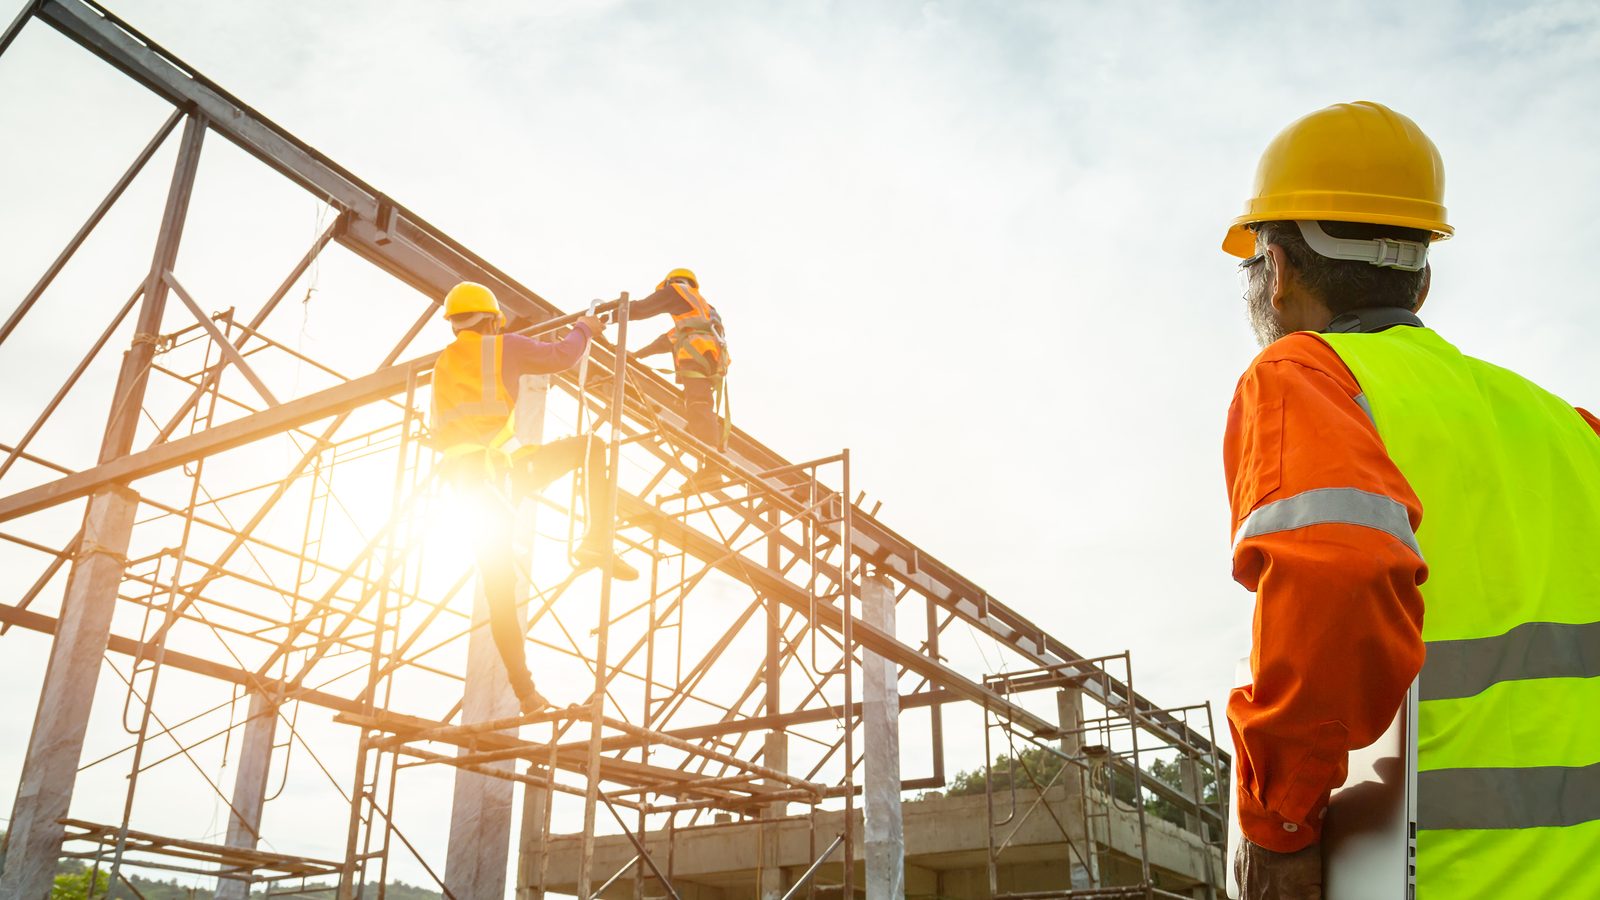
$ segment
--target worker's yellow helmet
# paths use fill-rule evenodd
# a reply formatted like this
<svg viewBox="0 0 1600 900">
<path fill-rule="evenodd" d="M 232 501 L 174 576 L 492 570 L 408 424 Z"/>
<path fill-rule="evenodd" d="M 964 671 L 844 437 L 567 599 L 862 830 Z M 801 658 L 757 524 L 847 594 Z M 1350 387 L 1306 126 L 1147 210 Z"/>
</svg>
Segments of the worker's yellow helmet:
<svg viewBox="0 0 1600 900">
<path fill-rule="evenodd" d="M 672 270 L 667 274 L 663 280 L 663 284 L 670 283 L 672 280 L 680 278 L 685 279 L 694 287 L 698 290 L 698 281 L 693 271 L 689 269 L 680 267 Z"/>
<path fill-rule="evenodd" d="M 1444 170 L 1438 149 L 1411 119 L 1382 105 L 1365 101 L 1331 106 L 1302 117 L 1281 131 L 1268 146 L 1258 163 L 1253 194 L 1242 215 L 1234 219 L 1221 247 L 1228 253 L 1245 259 L 1255 253 L 1255 236 L 1244 226 L 1262 221 L 1315 220 L 1393 225 L 1430 231 L 1436 241 L 1453 235 L 1443 203 Z"/>
<path fill-rule="evenodd" d="M 491 313 L 497 316 L 497 321 L 503 325 L 505 321 L 496 297 L 491 289 L 481 284 L 473 282 L 462 282 L 455 285 L 447 294 L 444 302 L 443 315 L 447 320 L 457 316 L 478 313 Z"/>
</svg>

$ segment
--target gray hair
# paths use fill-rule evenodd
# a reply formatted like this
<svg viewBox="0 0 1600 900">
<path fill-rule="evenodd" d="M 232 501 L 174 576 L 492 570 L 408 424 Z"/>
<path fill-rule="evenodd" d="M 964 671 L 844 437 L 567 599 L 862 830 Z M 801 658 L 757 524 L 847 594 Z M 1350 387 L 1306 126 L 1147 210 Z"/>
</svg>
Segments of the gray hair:
<svg viewBox="0 0 1600 900">
<path fill-rule="evenodd" d="M 1311 249 L 1294 221 L 1267 221 L 1250 225 L 1257 236 L 1257 246 L 1262 252 L 1269 243 L 1281 246 L 1302 282 L 1335 316 L 1360 308 L 1393 307 L 1414 311 L 1426 276 L 1425 270 L 1411 271 L 1375 266 L 1366 261 L 1328 258 Z M 1427 231 L 1393 226 L 1358 223 L 1323 221 L 1318 224 L 1332 237 L 1368 240 L 1382 238 L 1426 242 L 1433 236 Z"/>
</svg>

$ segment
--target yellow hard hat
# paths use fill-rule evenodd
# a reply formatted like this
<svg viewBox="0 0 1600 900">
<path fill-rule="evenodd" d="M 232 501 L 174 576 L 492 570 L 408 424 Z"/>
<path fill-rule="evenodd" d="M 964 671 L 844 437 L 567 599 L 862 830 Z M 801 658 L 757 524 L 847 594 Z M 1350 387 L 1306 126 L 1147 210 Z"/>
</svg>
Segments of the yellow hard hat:
<svg viewBox="0 0 1600 900">
<path fill-rule="evenodd" d="M 1438 149 L 1411 119 L 1377 103 L 1363 102 L 1331 105 L 1292 122 L 1272 140 L 1258 163 L 1253 193 L 1242 215 L 1234 219 L 1221 247 L 1228 253 L 1245 259 L 1255 253 L 1255 236 L 1244 226 L 1262 221 L 1317 220 L 1392 225 L 1431 231 L 1435 241 L 1453 235 L 1443 203 L 1444 170 Z"/>
<path fill-rule="evenodd" d="M 693 271 L 686 268 L 675 268 L 668 273 L 662 283 L 670 283 L 673 279 L 682 278 L 688 280 L 692 286 L 698 289 L 698 281 Z"/>
<path fill-rule="evenodd" d="M 496 297 L 491 289 L 481 284 L 473 282 L 462 282 L 457 284 L 447 293 L 444 303 L 443 316 L 447 319 L 460 315 L 479 313 L 494 313 L 501 324 L 505 321 Z"/>
</svg>

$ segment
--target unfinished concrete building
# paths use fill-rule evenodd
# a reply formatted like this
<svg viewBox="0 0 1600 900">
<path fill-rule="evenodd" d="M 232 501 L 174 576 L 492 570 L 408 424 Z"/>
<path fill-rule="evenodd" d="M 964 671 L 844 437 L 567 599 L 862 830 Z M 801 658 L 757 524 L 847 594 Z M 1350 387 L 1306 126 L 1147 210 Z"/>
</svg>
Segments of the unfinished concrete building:
<svg viewBox="0 0 1600 900">
<path fill-rule="evenodd" d="M 702 494 L 681 487 L 707 449 L 686 432 L 674 385 L 626 356 L 627 294 L 606 303 L 619 322 L 618 345 L 598 342 L 584 371 L 525 381 L 517 405 L 520 440 L 560 427 L 606 442 L 616 479 L 608 519 L 620 551 L 647 576 L 635 585 L 567 565 L 577 491 L 520 510 L 527 644 L 543 689 L 569 706 L 520 716 L 486 628 L 470 555 L 449 546 L 450 507 L 424 439 L 431 351 L 414 344 L 455 282 L 481 281 L 538 334 L 567 325 L 574 317 L 266 118 L 90 0 L 30 1 L 0 39 L 69 40 L 169 106 L 171 111 L 0 327 L 0 360 L 22 353 L 49 315 L 57 281 L 84 264 L 94 233 L 131 187 L 161 186 L 153 250 L 104 316 L 89 321 L 65 375 L 8 387 L 8 405 L 27 414 L 0 431 L 0 536 L 10 591 L 0 607 L 0 644 L 51 642 L 10 827 L 0 898 L 43 897 L 61 858 L 81 860 L 123 885 L 135 869 L 214 877 L 218 896 L 381 896 L 394 870 L 422 870 L 445 897 L 1214 897 L 1219 885 L 1226 756 L 1215 747 L 1209 706 L 1163 707 L 1135 692 L 1129 655 L 1085 657 L 888 527 L 856 492 L 848 450 L 795 462 L 736 428 L 718 462 L 727 483 Z M 324 206 L 327 223 L 263 297 L 208 296 L 186 272 L 184 248 L 216 224 L 190 220 L 197 175 L 212 154 L 264 169 Z M 357 310 L 375 352 L 297 346 L 293 302 L 320 264 L 367 271 L 374 291 L 323 301 Z M 981 777 L 952 786 L 946 748 L 982 749 Z M 104 417 L 86 450 L 78 407 Z M 222 810 L 211 824 L 177 810 L 186 801 Z M 972 663 L 971 641 L 990 649 L 990 668 Z M 1152 759 L 1180 774 L 1158 779 Z"/>
</svg>

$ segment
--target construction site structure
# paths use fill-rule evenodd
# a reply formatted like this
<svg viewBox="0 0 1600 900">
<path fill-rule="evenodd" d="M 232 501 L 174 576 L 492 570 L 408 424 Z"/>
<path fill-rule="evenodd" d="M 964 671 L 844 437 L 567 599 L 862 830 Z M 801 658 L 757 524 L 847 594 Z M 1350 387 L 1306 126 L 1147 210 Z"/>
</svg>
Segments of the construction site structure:
<svg viewBox="0 0 1600 900">
<path fill-rule="evenodd" d="M 490 286 L 527 334 L 550 335 L 576 319 L 246 105 L 93 1 L 35 0 L 0 35 L 1 56 L 25 30 L 64 36 L 172 106 L 172 111 L 0 327 L 0 362 L 21 355 L 57 280 L 120 199 L 159 153 L 174 154 L 152 255 L 64 380 L 8 386 L 7 406 L 29 416 L 0 426 L 0 563 L 22 592 L 0 604 L 0 636 L 53 636 L 9 827 L 0 899 L 39 900 L 64 858 L 82 861 L 122 890 L 135 870 L 215 877 L 216 895 L 382 897 L 395 871 L 422 871 L 445 897 L 1198 897 L 1218 895 L 1228 758 L 1216 747 L 1209 706 L 1162 707 L 1134 691 L 1130 656 L 1085 657 L 885 525 L 852 483 L 850 450 L 795 463 L 736 428 L 721 453 L 688 434 L 674 384 L 627 357 L 628 294 L 600 306 L 617 322 L 616 342 L 596 341 L 584 370 L 524 380 L 516 414 L 520 440 L 536 444 L 556 422 L 605 442 L 612 479 L 608 509 L 583 511 L 646 576 L 636 585 L 569 565 L 580 492 L 524 503 L 519 511 L 523 616 L 539 688 L 565 706 L 520 715 L 492 641 L 470 554 L 450 545 L 454 509 L 424 438 L 432 351 L 415 346 L 451 285 L 470 280 Z M 219 137 L 324 205 L 329 221 L 273 291 L 261 300 L 201 296 L 181 260 L 197 171 Z M 319 301 L 356 306 L 378 352 L 297 346 L 288 299 L 335 253 L 386 276 L 384 294 Z M 83 401 L 109 411 L 93 458 L 70 451 L 88 431 L 61 412 Z M 981 753 L 982 788 L 946 777 L 946 748 Z M 122 773 L 111 814 L 84 816 L 110 802 L 76 789 L 112 768 Z M 726 478 L 710 492 L 682 489 L 702 458 Z M 225 811 L 213 828 L 173 807 L 203 801 Z M 450 794 L 449 827 L 429 821 Z M 1154 760 L 1175 766 L 1179 779 L 1155 777 Z M 84 374 L 115 366 L 108 386 Z M 443 847 L 415 835 L 447 832 Z"/>
</svg>

